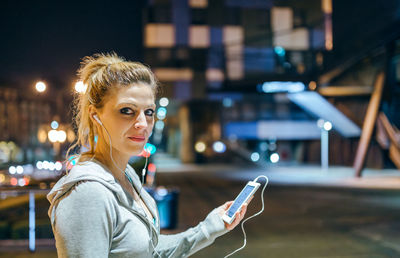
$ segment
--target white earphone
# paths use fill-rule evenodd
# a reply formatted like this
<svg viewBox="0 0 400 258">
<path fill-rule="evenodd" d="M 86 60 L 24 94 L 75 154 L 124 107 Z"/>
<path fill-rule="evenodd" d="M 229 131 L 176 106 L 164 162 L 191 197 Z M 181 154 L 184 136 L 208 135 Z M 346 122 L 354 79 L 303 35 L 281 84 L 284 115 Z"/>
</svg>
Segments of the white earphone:
<svg viewBox="0 0 400 258">
<path fill-rule="evenodd" d="M 101 125 L 103 125 L 101 121 L 100 120 L 97 115 L 93 115 L 93 118 Z"/>
</svg>

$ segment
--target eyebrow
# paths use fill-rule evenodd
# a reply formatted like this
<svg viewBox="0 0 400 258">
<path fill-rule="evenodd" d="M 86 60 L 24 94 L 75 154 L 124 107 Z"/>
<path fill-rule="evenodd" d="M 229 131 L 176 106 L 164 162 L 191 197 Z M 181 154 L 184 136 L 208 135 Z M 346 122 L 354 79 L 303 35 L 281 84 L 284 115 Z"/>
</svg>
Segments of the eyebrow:
<svg viewBox="0 0 400 258">
<path fill-rule="evenodd" d="M 117 106 L 128 105 L 135 106 L 136 108 L 140 107 L 136 104 L 131 102 L 120 102 L 122 103 L 118 103 Z M 155 104 L 151 104 L 145 107 L 149 108 L 151 107 L 152 108 L 156 106 Z"/>
</svg>

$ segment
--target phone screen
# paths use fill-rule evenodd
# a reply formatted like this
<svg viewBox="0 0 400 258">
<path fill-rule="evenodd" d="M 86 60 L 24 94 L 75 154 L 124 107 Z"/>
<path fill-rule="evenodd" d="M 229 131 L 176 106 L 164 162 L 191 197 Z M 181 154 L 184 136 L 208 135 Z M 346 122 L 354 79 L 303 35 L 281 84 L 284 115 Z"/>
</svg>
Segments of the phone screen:
<svg viewBox="0 0 400 258">
<path fill-rule="evenodd" d="M 228 211 L 227 214 L 229 217 L 232 217 L 246 200 L 248 196 L 252 191 L 255 187 L 256 186 L 247 185 L 246 186 L 239 195 L 234 202 Z"/>
</svg>

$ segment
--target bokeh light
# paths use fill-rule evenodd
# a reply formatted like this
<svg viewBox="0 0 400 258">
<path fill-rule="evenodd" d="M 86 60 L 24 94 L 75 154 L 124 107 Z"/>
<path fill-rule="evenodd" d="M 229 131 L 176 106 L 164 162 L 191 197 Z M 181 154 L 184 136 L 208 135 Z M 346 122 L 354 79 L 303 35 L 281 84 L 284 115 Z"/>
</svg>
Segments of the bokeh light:
<svg viewBox="0 0 400 258">
<path fill-rule="evenodd" d="M 204 152 L 206 149 L 206 144 L 204 142 L 200 141 L 196 143 L 195 146 L 195 150 L 200 153 Z"/>
<path fill-rule="evenodd" d="M 332 123 L 328 121 L 326 121 L 323 126 L 323 127 L 326 131 L 330 131 L 332 128 Z"/>
<path fill-rule="evenodd" d="M 157 112 L 157 118 L 161 120 L 165 119 L 167 112 L 166 108 L 164 107 L 160 107 Z"/>
<path fill-rule="evenodd" d="M 41 93 L 45 91 L 46 89 L 46 84 L 44 82 L 40 81 L 36 83 L 35 87 L 37 91 Z"/>
<path fill-rule="evenodd" d="M 159 102 L 159 103 L 161 107 L 165 107 L 168 106 L 169 102 L 168 98 L 164 97 L 160 99 Z"/>
<path fill-rule="evenodd" d="M 56 129 L 59 127 L 59 123 L 56 121 L 52 121 L 51 124 L 51 128 L 55 130 Z"/>
<path fill-rule="evenodd" d="M 87 87 L 88 86 L 81 81 L 79 81 L 75 83 L 75 91 L 78 93 L 84 93 L 86 91 Z"/>
<path fill-rule="evenodd" d="M 9 169 L 9 173 L 11 174 L 15 174 L 16 172 L 16 168 L 14 166 L 10 166 Z"/>
<path fill-rule="evenodd" d="M 273 153 L 272 155 L 271 153 L 270 160 L 272 163 L 277 163 L 278 162 L 280 158 L 278 153 Z"/>
<path fill-rule="evenodd" d="M 219 141 L 216 141 L 213 145 L 213 150 L 218 153 L 224 153 L 226 150 L 226 146 L 223 142 Z"/>
<path fill-rule="evenodd" d="M 251 155 L 251 159 L 253 162 L 257 162 L 260 158 L 260 154 L 257 152 L 253 152 Z"/>
</svg>

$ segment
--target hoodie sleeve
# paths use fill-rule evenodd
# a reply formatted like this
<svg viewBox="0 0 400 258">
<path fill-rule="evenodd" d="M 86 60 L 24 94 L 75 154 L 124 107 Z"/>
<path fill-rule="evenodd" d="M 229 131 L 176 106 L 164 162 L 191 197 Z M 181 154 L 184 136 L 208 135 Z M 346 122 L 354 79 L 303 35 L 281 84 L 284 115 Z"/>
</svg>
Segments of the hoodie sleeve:
<svg viewBox="0 0 400 258">
<path fill-rule="evenodd" d="M 58 257 L 83 257 L 87 258 L 94 257 L 99 258 L 104 257 L 108 257 L 112 239 L 113 228 L 116 217 L 112 202 L 113 198 L 112 194 L 108 191 L 104 191 L 104 186 L 97 182 L 87 182 L 83 181 L 76 185 L 60 199 L 55 207 L 55 219 L 53 229 L 55 235 Z"/>
<path fill-rule="evenodd" d="M 170 235 L 159 235 L 159 242 L 155 250 L 160 254 L 161 257 L 187 257 L 202 249 L 203 248 L 208 246 L 213 243 L 216 238 L 228 232 L 223 221 L 221 217 L 218 213 L 218 209 L 214 209 L 206 218 L 205 220 L 200 223 L 195 227 L 191 228 L 184 232 L 178 234 Z"/>
</svg>

